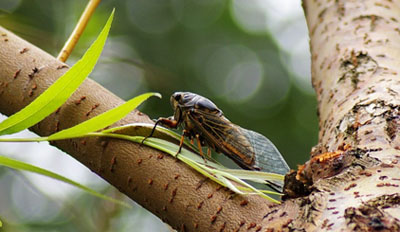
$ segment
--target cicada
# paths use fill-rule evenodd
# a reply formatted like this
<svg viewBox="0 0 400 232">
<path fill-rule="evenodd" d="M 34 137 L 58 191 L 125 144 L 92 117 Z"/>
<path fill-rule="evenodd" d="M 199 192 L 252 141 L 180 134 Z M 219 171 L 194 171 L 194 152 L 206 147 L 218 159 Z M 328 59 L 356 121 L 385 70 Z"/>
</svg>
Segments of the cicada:
<svg viewBox="0 0 400 232">
<path fill-rule="evenodd" d="M 256 132 L 245 129 L 233 123 L 226 118 L 221 110 L 210 100 L 202 96 L 189 92 L 175 92 L 170 99 L 170 103 L 174 110 L 174 115 L 167 118 L 159 118 L 153 128 L 153 132 L 157 125 L 161 124 L 170 128 L 176 128 L 182 124 L 184 129 L 180 144 L 179 152 L 182 147 L 184 136 L 197 140 L 201 156 L 204 156 L 201 147 L 205 145 L 219 153 L 223 153 L 231 159 L 243 169 L 265 171 L 284 175 L 289 171 L 289 167 L 280 153 L 271 141 L 264 136 Z"/>
</svg>

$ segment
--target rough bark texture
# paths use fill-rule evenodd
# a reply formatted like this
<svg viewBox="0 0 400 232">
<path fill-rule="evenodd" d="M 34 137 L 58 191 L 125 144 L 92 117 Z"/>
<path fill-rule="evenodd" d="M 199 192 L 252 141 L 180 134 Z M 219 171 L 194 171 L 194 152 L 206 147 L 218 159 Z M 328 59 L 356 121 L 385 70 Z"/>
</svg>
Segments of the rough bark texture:
<svg viewBox="0 0 400 232">
<path fill-rule="evenodd" d="M 297 171 L 287 176 L 285 189 L 286 199 L 281 205 L 274 205 L 259 197 L 244 197 L 236 195 L 201 176 L 182 163 L 162 153 L 126 141 L 91 139 L 70 140 L 53 144 L 74 157 L 134 200 L 180 231 L 400 231 L 400 164 L 400 139 L 397 135 L 400 127 L 400 83 L 399 78 L 400 10 L 394 1 L 304 1 L 304 9 L 310 33 L 312 53 L 312 72 L 313 84 L 317 93 L 320 124 L 319 144 L 312 150 L 311 159 Z M 0 29 L 0 112 L 9 115 L 24 107 L 49 86 L 59 76 L 66 71 L 66 67 L 47 54 L 4 29 Z M 76 124 L 118 105 L 123 101 L 88 79 L 64 106 L 32 129 L 40 135 L 47 135 Z M 147 116 L 135 111 L 119 123 L 150 121 Z"/>
<path fill-rule="evenodd" d="M 318 196 L 309 202 L 313 205 L 304 219 L 309 224 L 301 226 L 309 231 L 313 230 L 350 231 L 400 231 L 400 186 L 400 167 L 398 163 L 400 158 L 400 138 L 398 134 L 400 126 L 400 59 L 399 55 L 400 35 L 400 6 L 398 1 L 318 1 L 304 0 L 303 5 L 310 33 L 312 58 L 312 75 L 313 85 L 317 93 L 320 123 L 319 146 L 314 149 L 311 160 L 306 164 L 298 177 L 312 186 L 312 195 Z"/>
<path fill-rule="evenodd" d="M 253 196 L 249 197 L 239 196 L 209 180 L 184 164 L 169 156 L 149 148 L 125 141 L 104 139 L 85 138 L 51 143 L 72 156 L 138 203 L 159 217 L 174 228 L 183 231 L 209 231 L 264 230 L 268 226 L 272 227 L 287 223 L 287 220 L 268 223 L 272 215 L 280 215 L 282 219 L 293 217 L 296 211 L 289 211 L 287 207 L 296 208 L 290 204 L 284 207 L 278 206 L 260 197 Z M 69 68 L 51 56 L 8 31 L 0 27 L 0 112 L 7 115 L 11 115 L 24 107 L 47 88 L 61 75 Z M 82 85 L 60 109 L 31 129 L 42 137 L 77 124 L 116 106 L 124 102 L 92 80 L 88 79 Z M 135 122 L 151 122 L 147 116 L 139 112 L 135 111 L 119 122 L 118 125 Z"/>
</svg>

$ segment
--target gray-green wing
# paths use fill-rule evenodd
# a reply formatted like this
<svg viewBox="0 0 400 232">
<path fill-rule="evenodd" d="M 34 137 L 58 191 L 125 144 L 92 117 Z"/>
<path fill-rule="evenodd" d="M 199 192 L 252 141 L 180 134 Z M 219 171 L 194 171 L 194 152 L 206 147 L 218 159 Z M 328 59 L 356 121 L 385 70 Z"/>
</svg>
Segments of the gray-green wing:
<svg viewBox="0 0 400 232">
<path fill-rule="evenodd" d="M 284 175 L 288 173 L 290 169 L 288 165 L 278 150 L 275 146 L 269 139 L 262 135 L 256 132 L 239 127 L 241 131 L 250 142 L 254 150 L 255 154 L 255 165 L 261 169 L 261 171 L 270 172 Z"/>
</svg>

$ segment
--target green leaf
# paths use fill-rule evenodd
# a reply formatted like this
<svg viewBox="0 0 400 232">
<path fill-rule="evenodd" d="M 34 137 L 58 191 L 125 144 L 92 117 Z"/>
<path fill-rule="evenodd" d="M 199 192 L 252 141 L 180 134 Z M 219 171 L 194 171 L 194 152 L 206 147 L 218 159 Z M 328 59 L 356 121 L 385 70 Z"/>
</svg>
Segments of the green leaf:
<svg viewBox="0 0 400 232">
<path fill-rule="evenodd" d="M 143 141 L 144 144 L 169 154 L 185 163 L 203 175 L 223 186 L 228 188 L 237 193 L 245 195 L 250 194 L 256 194 L 272 202 L 279 204 L 280 202 L 263 193 L 275 195 L 280 195 L 282 194 L 271 191 L 266 191 L 257 189 L 244 181 L 245 179 L 257 180 L 262 183 L 265 183 L 265 180 L 283 180 L 282 175 L 255 171 L 248 171 L 240 172 L 243 170 L 236 170 L 228 169 L 216 163 L 210 161 L 206 161 L 197 154 L 182 147 L 181 153 L 177 154 L 179 147 L 178 145 L 162 139 L 151 137 Z M 112 130 L 107 130 L 108 132 L 97 132 L 88 134 L 88 136 L 102 136 L 122 139 L 138 143 L 142 142 L 144 138 L 143 136 L 132 136 L 124 134 L 108 133 Z M 134 131 L 131 127 L 130 131 Z M 238 174 L 238 177 L 234 174 Z"/>
<path fill-rule="evenodd" d="M 26 107 L 11 116 L 0 124 L 0 135 L 10 134 L 18 132 L 34 125 L 39 122 L 59 108 L 72 94 L 92 71 L 101 53 L 110 29 L 114 14 L 114 10 L 113 10 L 105 26 L 97 38 L 80 60 L 73 66 L 62 76 L 45 91 Z"/>
<path fill-rule="evenodd" d="M 224 185 L 225 185 L 230 189 L 236 193 L 240 194 L 244 194 L 244 192 L 240 191 L 233 183 L 223 176 L 219 174 L 216 174 L 216 177 L 224 183 Z"/>
<path fill-rule="evenodd" d="M 227 169 L 221 165 L 214 163 L 210 161 L 205 161 L 196 154 L 184 148 L 183 147 L 180 154 L 176 155 L 179 146 L 164 140 L 156 138 L 148 138 L 144 143 L 144 144 L 165 152 L 172 155 L 178 159 L 182 161 L 196 170 L 205 176 L 239 194 L 255 194 L 259 195 L 268 200 L 275 203 L 279 203 L 280 202 L 264 194 L 259 190 L 255 188 L 230 172 L 235 172 L 235 170 Z M 256 171 L 250 171 L 255 173 L 252 176 L 252 178 L 257 178 L 257 173 L 259 174 L 258 178 L 263 177 L 264 182 L 266 177 L 270 177 L 269 173 L 260 172 Z M 278 193 L 269 192 L 270 194 L 281 195 Z M 239 185 L 241 190 L 246 190 L 246 192 L 239 191 Z M 273 174 L 271 178 L 276 178 Z"/>
<path fill-rule="evenodd" d="M 4 156 L 0 156 L 0 165 L 19 170 L 29 171 L 30 172 L 35 173 L 49 177 L 72 185 L 83 190 L 88 193 L 94 196 L 107 200 L 126 207 L 130 208 L 130 206 L 126 203 L 107 196 L 106 196 L 91 189 L 74 181 L 60 175 L 33 165 L 9 158 Z"/>
<path fill-rule="evenodd" d="M 107 129 L 102 131 L 104 133 L 112 133 L 123 134 L 133 136 L 142 136 L 146 137 L 150 135 L 154 127 L 154 124 L 146 123 L 133 123 L 120 126 Z M 159 124 L 151 137 L 163 139 L 176 144 L 179 144 L 180 142 L 181 135 L 173 131 L 161 126 Z M 183 143 L 183 146 L 196 153 L 199 153 L 198 148 L 190 143 L 185 139 Z"/>
<path fill-rule="evenodd" d="M 284 181 L 284 176 L 280 174 L 265 172 L 257 172 L 249 170 L 229 169 L 227 169 L 223 170 L 241 179 L 250 180 L 259 183 L 266 183 L 265 180 L 267 180 Z"/>
<path fill-rule="evenodd" d="M 0 229 L 2 226 L 3 225 L 1 219 L 0 221 Z"/>
<path fill-rule="evenodd" d="M 99 115 L 81 123 L 73 127 L 63 130 L 52 135 L 48 137 L 48 140 L 68 139 L 72 138 L 81 137 L 88 133 L 102 129 L 121 119 L 147 99 L 152 96 L 162 97 L 159 93 L 147 93 L 136 97 L 121 105 L 117 107 Z"/>
</svg>

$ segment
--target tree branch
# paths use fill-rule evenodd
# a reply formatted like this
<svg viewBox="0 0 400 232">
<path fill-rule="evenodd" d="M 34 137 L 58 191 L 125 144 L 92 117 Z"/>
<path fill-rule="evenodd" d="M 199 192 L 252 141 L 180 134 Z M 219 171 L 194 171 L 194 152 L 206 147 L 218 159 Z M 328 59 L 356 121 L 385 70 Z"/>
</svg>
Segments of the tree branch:
<svg viewBox="0 0 400 232">
<path fill-rule="evenodd" d="M 69 154 L 96 173 L 129 197 L 159 217 L 174 228 L 189 231 L 234 231 L 243 228 L 257 230 L 286 224 L 289 217 L 294 217 L 296 211 L 286 212 L 288 207 L 295 209 L 297 207 L 290 202 L 285 205 L 276 205 L 258 196 L 240 196 L 207 179 L 186 165 L 169 156 L 150 148 L 126 141 L 96 138 L 84 138 L 71 140 L 53 142 L 52 144 Z M 49 86 L 69 68 L 65 65 L 38 48 L 21 39 L 7 30 L 0 27 L 0 112 L 10 116 L 28 104 Z M 42 136 L 46 136 L 63 129 L 70 127 L 123 103 L 123 101 L 89 78 L 81 86 L 61 108 L 38 124 L 31 128 L 36 133 Z M 152 122 L 147 116 L 135 110 L 116 125 L 136 122 Z M 281 221 L 269 222 L 274 215 L 281 215 Z"/>
</svg>

